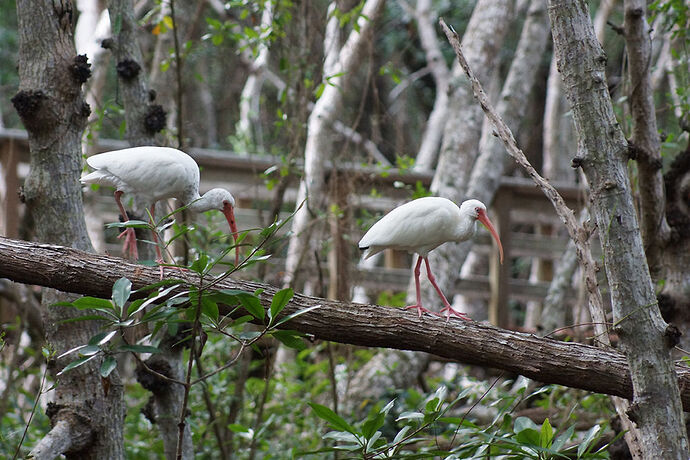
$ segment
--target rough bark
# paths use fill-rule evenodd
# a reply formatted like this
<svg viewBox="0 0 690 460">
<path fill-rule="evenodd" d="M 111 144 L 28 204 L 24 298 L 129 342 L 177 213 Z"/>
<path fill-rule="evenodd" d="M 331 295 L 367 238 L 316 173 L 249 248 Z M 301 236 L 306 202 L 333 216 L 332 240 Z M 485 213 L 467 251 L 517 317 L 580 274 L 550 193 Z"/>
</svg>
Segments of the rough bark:
<svg viewBox="0 0 690 460">
<path fill-rule="evenodd" d="M 118 77 L 118 87 L 120 98 L 125 109 L 125 137 L 131 146 L 148 145 L 155 145 L 155 134 L 165 127 L 166 115 L 161 105 L 154 103 L 155 93 L 150 91 L 146 74 L 140 46 L 136 35 L 138 27 L 134 14 L 134 8 L 131 0 L 110 0 L 108 6 L 112 26 L 113 38 L 106 41 L 103 45 L 111 50 L 115 58 Z"/>
<path fill-rule="evenodd" d="M 631 89 L 629 100 L 632 117 L 632 136 L 631 140 L 638 166 L 640 205 L 640 226 L 648 265 L 653 280 L 657 280 L 664 275 L 662 261 L 664 244 L 669 235 L 669 229 L 665 218 L 664 207 L 659 204 L 664 202 L 664 187 L 662 174 L 661 147 L 660 136 L 658 132 L 651 81 L 652 48 L 651 31 L 646 18 L 647 3 L 643 0 L 624 0 L 624 31 Z"/>
<path fill-rule="evenodd" d="M 597 221 L 611 293 L 615 330 L 619 334 L 621 348 L 629 364 L 634 390 L 633 403 L 628 413 L 640 430 L 640 441 L 645 458 L 688 458 L 688 442 L 683 421 L 678 386 L 670 354 L 675 338 L 673 329 L 664 322 L 660 314 L 648 268 L 643 256 L 644 252 L 626 169 L 628 146 L 614 114 L 607 88 L 604 70 L 606 57 L 594 33 L 587 4 L 580 1 L 557 1 L 549 0 L 549 11 L 559 69 L 562 74 L 566 96 L 571 104 L 578 138 L 578 153 L 574 161 L 583 167 L 592 191 L 593 211 Z"/>
<path fill-rule="evenodd" d="M 357 19 L 358 27 L 353 29 L 343 47 L 337 53 L 337 60 L 332 73 L 324 74 L 324 78 L 330 77 L 328 81 L 324 80 L 325 86 L 309 117 L 307 125 L 307 137 L 304 155 L 304 174 L 300 184 L 296 201 L 298 208 L 294 215 L 292 229 L 293 234 L 290 239 L 285 266 L 284 284 L 293 285 L 304 252 L 315 248 L 309 241 L 316 220 L 326 211 L 325 164 L 328 154 L 332 149 L 330 132 L 328 127 L 337 116 L 341 107 L 344 88 L 352 77 L 360 63 L 359 57 L 365 43 L 372 33 L 375 22 L 383 8 L 386 0 L 367 0 L 363 7 L 361 16 Z M 332 38 L 326 37 L 323 42 L 328 43 L 332 51 Z"/>
<path fill-rule="evenodd" d="M 282 327 L 300 331 L 320 339 L 371 347 L 382 347 L 421 351 L 465 363 L 497 368 L 520 374 L 544 383 L 554 383 L 629 398 L 633 396 L 632 384 L 625 356 L 616 350 L 541 338 L 534 335 L 504 330 L 487 324 L 426 316 L 420 319 L 415 312 L 384 306 L 355 304 L 296 294 L 283 311 L 281 317 L 315 305 L 320 307 L 286 322 Z M 123 259 L 90 253 L 66 247 L 28 242 L 0 237 L 0 276 L 22 283 L 42 285 L 80 294 L 109 298 L 114 281 L 124 276 L 132 281 L 134 290 L 159 281 L 158 268 L 132 264 Z M 217 289 L 239 289 L 251 292 L 262 288 L 261 303 L 267 310 L 278 288 L 271 285 L 228 278 L 217 284 Z M 685 408 L 690 409 L 690 369 L 679 364 L 676 368 Z M 197 284 L 199 280 L 190 272 L 179 273 L 190 284 Z M 223 307 L 223 315 L 231 310 Z M 238 316 L 245 313 L 237 311 Z"/>
<path fill-rule="evenodd" d="M 90 109 L 84 100 L 81 85 L 91 74 L 86 60 L 76 55 L 72 34 L 74 11 L 72 3 L 66 0 L 48 7 L 42 1 L 22 0 L 17 3 L 19 42 L 18 70 L 20 79 L 19 92 L 11 99 L 28 132 L 31 161 L 31 169 L 24 186 L 24 198 L 36 224 L 36 235 L 39 240 L 92 251 L 87 234 L 81 197 L 81 187 L 78 180 L 81 172 L 81 138 Z M 99 363 L 92 362 L 60 377 L 50 412 L 52 430 L 32 449 L 33 458 L 51 458 L 62 453 L 68 458 L 123 458 L 122 424 L 124 412 L 122 387 L 116 370 L 108 378 L 109 391 L 104 390 L 105 386 L 98 372 Z M 71 298 L 52 289 L 44 289 L 42 302 L 46 339 L 56 350 L 57 356 L 76 345 L 85 343 L 100 330 L 96 322 L 64 323 L 68 319 L 78 314 L 72 309 L 50 307 L 53 303 Z M 51 360 L 49 369 L 53 375 L 68 363 L 72 357 Z"/>
</svg>

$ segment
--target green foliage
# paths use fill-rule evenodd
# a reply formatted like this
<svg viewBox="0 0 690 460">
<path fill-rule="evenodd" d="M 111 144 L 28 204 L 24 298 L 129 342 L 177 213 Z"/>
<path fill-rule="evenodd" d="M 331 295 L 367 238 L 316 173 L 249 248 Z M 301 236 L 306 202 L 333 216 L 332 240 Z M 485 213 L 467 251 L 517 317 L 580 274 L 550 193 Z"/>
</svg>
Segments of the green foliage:
<svg viewBox="0 0 690 460">
<path fill-rule="evenodd" d="M 512 416 L 516 401 L 542 396 L 555 387 L 538 389 L 530 395 L 525 394 L 526 386 L 520 386 L 516 392 L 492 392 L 491 388 L 480 395 L 474 393 L 477 389 L 470 385 L 452 395 L 447 386 L 442 385 L 433 393 L 424 395 L 411 391 L 385 404 L 381 403 L 373 404 L 364 418 L 353 423 L 322 404 L 310 403 L 313 413 L 326 422 L 330 431 L 323 436 L 332 444 L 303 454 L 314 455 L 330 452 L 344 451 L 357 458 L 480 458 L 506 455 L 510 458 L 554 459 L 561 458 L 594 459 L 608 457 L 606 449 L 610 443 L 600 442 L 607 429 L 606 423 L 595 425 L 582 435 L 576 434 L 574 422 L 564 424 L 565 429 L 555 428 L 547 417 L 540 426 L 529 418 Z M 458 414 L 457 407 L 461 402 L 469 403 L 478 397 L 485 406 L 498 408 L 492 422 L 484 426 L 473 421 L 471 409 L 464 409 Z"/>
</svg>

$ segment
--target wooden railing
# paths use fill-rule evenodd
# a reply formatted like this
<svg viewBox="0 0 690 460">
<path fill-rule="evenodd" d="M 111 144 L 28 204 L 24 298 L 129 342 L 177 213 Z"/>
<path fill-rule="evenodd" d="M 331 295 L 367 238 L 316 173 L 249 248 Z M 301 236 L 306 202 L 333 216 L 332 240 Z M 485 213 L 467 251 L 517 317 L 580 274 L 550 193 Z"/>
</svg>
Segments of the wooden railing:
<svg viewBox="0 0 690 460">
<path fill-rule="evenodd" d="M 530 180 L 516 177 L 503 177 L 490 212 L 501 237 L 507 262 L 500 266 L 491 256 L 487 275 L 475 275 L 458 281 L 450 294 L 461 293 L 467 297 L 489 299 L 489 319 L 498 326 L 512 326 L 508 306 L 509 299 L 520 302 L 544 299 L 549 283 L 548 274 L 542 279 L 531 282 L 512 273 L 517 258 L 530 258 L 548 266 L 564 252 L 567 239 L 551 205 L 541 192 Z M 273 192 L 267 189 L 263 172 L 280 162 L 279 158 L 269 156 L 240 155 L 227 151 L 193 148 L 187 151 L 198 163 L 202 171 L 201 191 L 219 186 L 230 188 L 237 199 L 237 218 L 243 229 L 260 226 Z M 17 238 L 20 219 L 24 211 L 23 204 L 18 200 L 17 190 L 28 173 L 29 159 L 27 135 L 23 130 L 0 129 L 0 235 Z M 337 173 L 357 178 L 356 206 L 382 213 L 409 199 L 409 191 L 399 187 L 399 183 L 414 184 L 418 181 L 427 187 L 431 184 L 432 173 L 413 173 L 390 169 L 383 175 L 379 169 L 355 164 L 337 164 Z M 359 268 L 354 275 L 354 282 L 370 291 L 390 290 L 399 292 L 407 289 L 411 273 L 409 256 L 399 254 L 385 258 L 384 266 L 367 269 Z M 110 193 L 105 191 L 94 199 L 101 223 L 117 221 L 117 213 Z M 583 189 L 571 185 L 554 184 L 572 208 L 579 209 L 583 202 Z M 480 232 L 475 239 L 475 250 L 487 256 L 491 249 L 491 241 L 487 232 Z M 98 152 L 127 147 L 124 141 L 101 139 L 94 150 Z M 285 192 L 285 203 L 292 207 L 296 198 L 296 182 Z M 282 271 L 280 256 L 271 262 L 271 270 Z M 114 254 L 120 253 L 114 242 L 107 250 Z M 373 186 L 378 192 L 375 197 L 369 193 Z M 359 235 L 352 235 L 355 242 Z"/>
</svg>

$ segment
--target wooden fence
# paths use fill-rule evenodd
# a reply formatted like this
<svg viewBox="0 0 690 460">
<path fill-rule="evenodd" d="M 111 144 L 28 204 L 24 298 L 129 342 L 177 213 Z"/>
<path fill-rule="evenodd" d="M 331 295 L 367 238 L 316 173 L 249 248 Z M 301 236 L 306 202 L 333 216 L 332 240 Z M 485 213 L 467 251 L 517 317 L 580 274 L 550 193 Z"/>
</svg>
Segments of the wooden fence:
<svg viewBox="0 0 690 460">
<path fill-rule="evenodd" d="M 489 319 L 501 327 L 513 326 L 514 320 L 510 317 L 509 302 L 542 301 L 549 285 L 551 263 L 563 253 L 567 242 L 562 226 L 549 202 L 531 180 L 515 177 L 503 177 L 490 212 L 503 242 L 506 263 L 499 265 L 496 257 L 489 257 L 489 273 L 460 279 L 449 294 L 461 293 L 469 298 L 489 299 Z M 193 148 L 188 151 L 201 167 L 201 191 L 216 187 L 225 187 L 231 190 L 237 199 L 237 217 L 240 229 L 261 226 L 274 193 L 266 188 L 264 171 L 281 162 L 277 157 L 253 155 L 239 155 L 226 151 Z M 0 128 L 0 235 L 18 238 L 19 224 L 25 209 L 16 192 L 29 171 L 28 141 L 26 131 Z M 379 169 L 355 164 L 340 164 L 334 169 L 331 165 L 328 171 L 359 178 L 357 190 L 353 202 L 371 212 L 386 212 L 409 198 L 409 190 L 400 184 L 414 184 L 418 181 L 428 188 L 433 174 L 407 173 L 392 168 L 383 175 Z M 406 290 L 411 276 L 410 257 L 402 254 L 388 254 L 382 267 L 358 268 L 353 276 L 357 284 L 372 292 L 387 290 L 397 292 Z M 97 225 L 118 220 L 111 192 L 104 191 L 93 199 L 98 212 L 89 219 L 100 219 Z M 571 185 L 554 184 L 571 208 L 579 209 L 583 201 L 583 190 Z M 523 271 L 516 270 L 516 260 L 530 261 L 544 266 L 540 280 L 530 282 Z M 487 232 L 479 232 L 474 243 L 479 254 L 488 255 L 491 249 L 491 240 Z M 94 150 L 98 152 L 127 147 L 126 142 L 102 139 Z M 292 183 L 285 192 L 285 202 L 288 207 L 294 207 L 297 183 Z M 114 242 L 105 248 L 113 254 L 120 254 Z M 280 271 L 281 258 L 272 261 L 272 270 Z M 356 233 L 350 240 L 357 241 L 361 233 Z M 374 196 L 370 192 L 373 186 L 378 191 Z M 324 262 L 323 269 L 328 271 L 328 264 Z"/>
</svg>

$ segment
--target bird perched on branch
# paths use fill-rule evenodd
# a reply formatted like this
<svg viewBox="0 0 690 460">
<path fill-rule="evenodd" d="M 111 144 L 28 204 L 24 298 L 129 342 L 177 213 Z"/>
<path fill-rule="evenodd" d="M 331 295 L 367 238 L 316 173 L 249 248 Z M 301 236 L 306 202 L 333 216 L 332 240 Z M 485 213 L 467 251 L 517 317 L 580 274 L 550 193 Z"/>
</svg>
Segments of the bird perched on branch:
<svg viewBox="0 0 690 460">
<path fill-rule="evenodd" d="M 174 148 L 150 146 L 142 146 L 107 152 L 91 156 L 85 161 L 94 171 L 80 177 L 83 184 L 98 183 L 115 187 L 115 199 L 121 214 L 126 221 L 130 220 L 121 201 L 122 194 L 131 194 L 136 208 L 150 207 L 151 216 L 154 216 L 155 203 L 160 200 L 175 198 L 179 200 L 194 212 L 217 210 L 222 211 L 228 222 L 233 238 L 237 242 L 238 232 L 234 214 L 235 199 L 230 192 L 221 188 L 211 189 L 202 196 L 199 193 L 200 172 L 197 163 L 187 154 Z M 136 261 L 138 257 L 134 228 L 129 227 L 119 236 L 125 238 L 123 251 L 128 254 Z M 161 264 L 164 260 L 159 246 L 157 233 L 153 230 L 153 237 L 156 244 L 157 262 Z M 236 249 L 235 263 L 239 263 L 239 253 Z"/>
<path fill-rule="evenodd" d="M 421 263 L 425 262 L 428 278 L 444 304 L 441 314 L 446 313 L 447 320 L 452 313 L 467 321 L 471 318 L 454 310 L 438 286 L 429 266 L 428 253 L 445 242 L 461 242 L 469 239 L 475 234 L 477 221 L 481 222 L 490 232 L 496 241 L 499 250 L 501 264 L 503 260 L 503 249 L 498 235 L 486 212 L 486 207 L 482 202 L 472 199 L 463 202 L 460 207 L 448 199 L 439 197 L 427 197 L 414 200 L 395 208 L 372 226 L 359 242 L 359 249 L 365 251 L 365 259 L 388 248 L 403 250 L 419 255 L 414 271 L 416 294 L 416 304 L 405 308 L 416 308 L 421 318 L 422 312 L 431 312 L 422 306 L 419 280 Z"/>
</svg>

